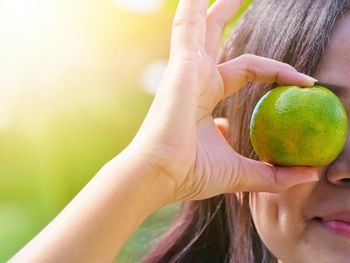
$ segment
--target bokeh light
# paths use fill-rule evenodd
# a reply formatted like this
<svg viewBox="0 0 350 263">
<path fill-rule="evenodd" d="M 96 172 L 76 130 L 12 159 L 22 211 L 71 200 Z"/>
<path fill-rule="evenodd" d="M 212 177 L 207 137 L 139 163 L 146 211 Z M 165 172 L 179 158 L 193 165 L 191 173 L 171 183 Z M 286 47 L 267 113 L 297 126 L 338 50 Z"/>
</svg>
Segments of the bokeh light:
<svg viewBox="0 0 350 263">
<path fill-rule="evenodd" d="M 167 61 L 163 60 L 156 60 L 158 61 L 154 61 L 146 66 L 144 69 L 141 84 L 144 90 L 152 94 L 155 94 L 158 88 L 163 74 L 165 70 L 168 63 Z"/>
<path fill-rule="evenodd" d="M 5 262 L 31 239 L 61 211 L 107 161 L 113 158 L 129 144 L 141 125 L 151 104 L 168 59 L 172 21 L 178 0 L 113 0 L 107 1 L 85 0 L 0 0 L 0 183 L 0 262 Z M 177 209 L 177 203 L 155 213 L 135 232 L 119 255 L 117 262 L 136 262 L 147 250 L 146 242 L 164 230 Z"/>
<path fill-rule="evenodd" d="M 163 11 L 154 13 L 134 12 L 112 1 L 78 0 L 0 0 L 0 183 L 0 238 L 0 262 L 4 262 L 39 232 L 72 199 L 103 165 L 128 145 L 136 133 L 144 118 L 153 99 L 153 93 L 144 88 L 148 85 L 156 85 L 158 73 L 151 69 L 151 77 L 148 69 L 154 62 L 167 60 L 169 49 L 170 27 L 176 1 L 169 1 Z M 131 255 L 138 256 L 146 252 L 143 248 L 137 251 L 124 249 L 120 254 L 118 263 L 128 261 Z M 135 238 L 131 238 L 127 247 L 139 247 L 140 234 L 135 233 Z M 163 218 L 163 226 L 170 215 L 167 210 L 155 219 Z M 142 240 L 149 238 L 149 233 L 141 231 Z"/>
<path fill-rule="evenodd" d="M 158 11 L 162 6 L 164 0 L 115 0 L 118 5 L 128 10 L 136 12 L 144 13 L 146 14 Z"/>
</svg>

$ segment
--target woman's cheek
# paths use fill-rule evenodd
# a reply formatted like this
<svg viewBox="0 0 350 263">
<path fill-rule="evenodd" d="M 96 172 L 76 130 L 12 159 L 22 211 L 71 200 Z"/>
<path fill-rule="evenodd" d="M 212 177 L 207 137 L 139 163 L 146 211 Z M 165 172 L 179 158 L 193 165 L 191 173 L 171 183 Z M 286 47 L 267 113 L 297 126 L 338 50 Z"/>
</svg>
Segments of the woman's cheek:
<svg viewBox="0 0 350 263">
<path fill-rule="evenodd" d="M 266 247 L 270 250 L 272 254 L 279 258 L 291 257 L 290 252 L 297 248 L 298 244 L 303 238 L 303 234 L 306 227 L 303 217 L 303 212 L 312 191 L 312 187 L 311 184 L 302 184 L 304 185 L 295 186 L 281 193 L 250 193 L 250 208 L 254 224 L 259 235 Z"/>
<path fill-rule="evenodd" d="M 274 253 L 276 249 L 276 245 L 281 243 L 281 241 L 277 242 L 275 236 L 279 235 L 279 207 L 277 194 L 265 193 L 250 193 L 250 207 L 253 220 L 256 229 L 260 237 L 269 250 Z"/>
</svg>

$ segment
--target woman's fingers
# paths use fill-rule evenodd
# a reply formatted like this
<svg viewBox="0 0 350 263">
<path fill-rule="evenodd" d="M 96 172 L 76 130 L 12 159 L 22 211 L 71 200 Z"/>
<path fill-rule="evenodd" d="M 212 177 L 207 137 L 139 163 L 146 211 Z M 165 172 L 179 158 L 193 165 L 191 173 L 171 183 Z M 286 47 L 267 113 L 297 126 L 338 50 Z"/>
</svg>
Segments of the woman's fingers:
<svg viewBox="0 0 350 263">
<path fill-rule="evenodd" d="M 232 159 L 233 159 L 230 163 L 234 164 L 233 174 L 229 174 L 228 176 L 234 178 L 232 183 L 227 191 L 228 193 L 233 192 L 243 192 L 247 191 L 252 192 L 281 192 L 295 185 L 308 182 L 318 181 L 318 172 L 317 168 L 307 167 L 283 167 L 273 166 L 269 164 L 244 157 L 233 151 Z M 215 118 L 214 121 L 217 128 L 227 140 L 228 135 L 229 124 L 227 118 Z M 229 171 L 232 169 L 226 169 Z"/>
<path fill-rule="evenodd" d="M 263 83 L 272 82 L 277 82 L 286 85 L 314 86 L 315 79 L 299 72 L 290 65 L 271 59 L 249 54 L 244 54 L 230 61 L 217 65 L 224 82 L 224 97 L 219 100 L 225 98 L 246 85 L 249 81 L 255 81 Z"/>
<path fill-rule="evenodd" d="M 219 48 L 221 44 L 222 33 L 223 33 L 225 27 L 235 15 L 238 11 L 244 0 L 216 0 L 208 10 L 207 19 L 206 45 L 206 50 L 211 57 L 216 61 Z"/>
<path fill-rule="evenodd" d="M 209 0 L 180 0 L 177 8 L 175 16 L 173 21 L 171 41 L 171 46 L 170 57 L 175 56 L 177 59 L 182 58 L 181 55 L 185 56 L 190 55 L 194 53 L 198 50 L 204 50 L 205 46 L 204 46 L 206 27 L 206 18 Z M 187 59 L 187 57 L 183 57 L 183 58 Z"/>
<path fill-rule="evenodd" d="M 282 167 L 274 166 L 238 155 L 238 160 L 234 176 L 236 179 L 229 192 L 245 191 L 254 192 L 280 192 L 298 184 L 310 182 L 314 182 L 319 180 L 317 169 L 312 167 Z"/>
</svg>

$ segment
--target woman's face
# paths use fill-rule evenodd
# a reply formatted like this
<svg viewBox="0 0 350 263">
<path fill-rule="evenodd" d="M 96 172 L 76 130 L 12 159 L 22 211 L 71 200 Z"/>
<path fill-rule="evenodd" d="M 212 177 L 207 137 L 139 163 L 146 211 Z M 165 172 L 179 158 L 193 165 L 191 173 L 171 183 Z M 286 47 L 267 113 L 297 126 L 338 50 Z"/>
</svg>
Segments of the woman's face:
<svg viewBox="0 0 350 263">
<path fill-rule="evenodd" d="M 346 263 L 350 262 L 350 140 L 348 135 L 346 146 L 340 155 L 330 166 L 319 169 L 320 181 L 313 183 L 308 183 L 295 186 L 282 193 L 250 193 L 250 206 L 255 226 L 261 238 L 272 253 L 284 263 L 297 262 L 323 262 Z M 314 77 L 321 82 L 336 84 L 345 88 L 348 92 L 338 95 L 350 116 L 350 15 L 349 12 L 337 20 L 330 38 L 330 41 L 317 73 Z M 347 235 L 329 229 L 313 218 L 326 216 L 339 212 L 346 212 L 348 224 L 344 226 L 347 230 Z M 332 222 L 327 225 L 332 227 Z M 327 175 L 325 169 L 328 168 Z"/>
</svg>

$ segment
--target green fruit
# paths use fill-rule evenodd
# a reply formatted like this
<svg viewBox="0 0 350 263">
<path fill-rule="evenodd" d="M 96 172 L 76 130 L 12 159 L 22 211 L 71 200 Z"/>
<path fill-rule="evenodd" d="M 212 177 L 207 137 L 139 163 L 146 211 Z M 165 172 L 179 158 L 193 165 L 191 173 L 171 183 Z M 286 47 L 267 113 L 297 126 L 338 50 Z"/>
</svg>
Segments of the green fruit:
<svg viewBox="0 0 350 263">
<path fill-rule="evenodd" d="M 252 145 L 256 153 L 262 161 L 281 166 L 325 166 L 334 161 L 342 150 L 346 142 L 348 125 L 348 118 L 345 109 L 338 97 L 327 88 L 320 86 L 316 86 L 309 88 L 302 88 L 295 86 L 281 86 L 270 91 L 261 98 L 255 107 L 252 116 L 250 124 L 250 137 Z"/>
</svg>

